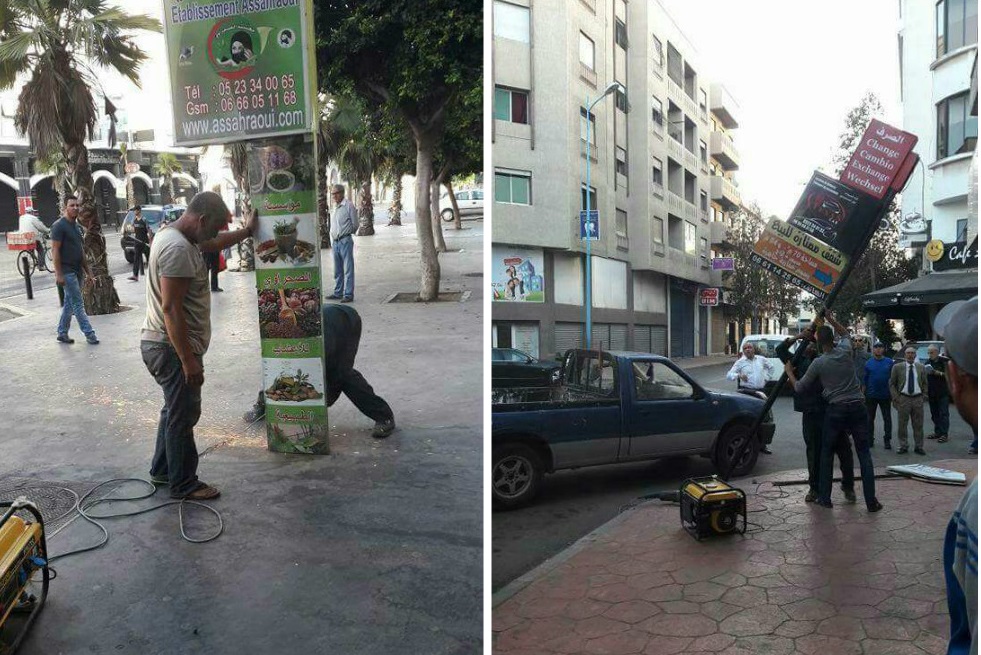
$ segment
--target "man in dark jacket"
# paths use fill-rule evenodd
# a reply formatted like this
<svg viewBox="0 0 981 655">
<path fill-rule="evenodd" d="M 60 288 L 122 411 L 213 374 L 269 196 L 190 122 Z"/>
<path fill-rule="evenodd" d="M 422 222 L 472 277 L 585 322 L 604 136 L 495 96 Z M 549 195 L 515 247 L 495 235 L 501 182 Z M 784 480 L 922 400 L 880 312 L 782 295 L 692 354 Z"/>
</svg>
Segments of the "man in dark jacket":
<svg viewBox="0 0 981 655">
<path fill-rule="evenodd" d="M 346 305 L 328 304 L 323 307 L 323 319 L 324 349 L 326 364 L 325 374 L 327 386 L 326 405 L 332 407 L 342 392 L 364 414 L 376 422 L 371 436 L 384 439 L 395 430 L 394 414 L 387 402 L 376 394 L 362 374 L 354 368 L 362 330 L 362 322 L 357 311 Z M 243 416 L 246 422 L 253 423 L 264 417 L 265 411 L 264 393 L 260 391 L 256 402 L 252 409 Z"/>
<path fill-rule="evenodd" d="M 948 441 L 949 419 L 949 408 L 950 398 L 946 375 L 947 358 L 940 355 L 939 349 L 932 345 L 927 348 L 928 358 L 925 368 L 927 373 L 928 397 L 931 419 L 935 430 L 926 439 L 936 439 L 940 444 Z"/>
<path fill-rule="evenodd" d="M 794 393 L 794 411 L 802 413 L 802 432 L 806 447 L 809 490 L 805 497 L 805 502 L 813 502 L 818 498 L 821 443 L 826 404 L 823 398 L 821 384 L 818 382 L 810 388 Z M 795 341 L 799 342 L 798 347 L 806 347 L 804 358 L 796 368 L 797 377 L 803 377 L 811 363 L 817 356 L 812 330 L 808 328 L 797 337 L 790 337 L 776 347 L 775 352 L 783 363 L 791 361 L 793 357 L 790 349 Z M 839 461 L 841 472 L 841 488 L 848 502 L 856 502 L 854 487 L 854 465 L 851 448 L 847 435 L 841 434 L 836 441 L 834 449 Z"/>
</svg>

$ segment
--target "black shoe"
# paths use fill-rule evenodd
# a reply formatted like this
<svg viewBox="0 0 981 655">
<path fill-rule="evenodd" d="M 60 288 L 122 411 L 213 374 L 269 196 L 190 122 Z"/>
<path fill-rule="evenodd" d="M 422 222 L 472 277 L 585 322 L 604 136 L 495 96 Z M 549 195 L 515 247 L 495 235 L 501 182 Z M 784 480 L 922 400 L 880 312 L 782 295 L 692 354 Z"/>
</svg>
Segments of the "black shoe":
<svg viewBox="0 0 981 655">
<path fill-rule="evenodd" d="M 817 499 L 814 504 L 829 509 L 833 508 L 833 504 L 829 501 L 827 500 Z"/>
<path fill-rule="evenodd" d="M 342 303 L 351 303 L 354 301 L 353 297 L 343 297 L 341 300 Z"/>
<path fill-rule="evenodd" d="M 853 504 L 857 502 L 857 499 L 854 490 L 848 490 L 842 489 L 843 493 L 848 503 Z"/>
<path fill-rule="evenodd" d="M 68 344 L 74 344 L 75 340 L 66 335 L 57 335 L 57 341 L 61 343 Z"/>
<path fill-rule="evenodd" d="M 331 294 L 331 295 L 325 297 L 326 300 L 340 300 L 341 298 L 342 297 L 335 294 Z"/>
<path fill-rule="evenodd" d="M 907 454 L 908 452 L 908 448 L 906 447 L 900 447 L 896 452 L 901 455 L 903 454 Z"/>
<path fill-rule="evenodd" d="M 219 288 L 212 288 L 211 291 L 213 293 L 219 292 L 223 292 L 223 289 Z"/>
<path fill-rule="evenodd" d="M 891 443 L 887 441 L 887 442 L 884 443 L 884 449 L 887 450 L 891 450 L 892 448 Z"/>
<path fill-rule="evenodd" d="M 388 419 L 390 420 L 376 422 L 371 435 L 376 438 L 387 438 L 396 428 L 394 419 Z"/>
<path fill-rule="evenodd" d="M 921 447 L 917 447 L 914 449 L 914 453 L 920 455 L 926 455 L 926 454 L 925 450 Z"/>
<path fill-rule="evenodd" d="M 873 504 L 867 507 L 869 512 L 872 513 L 878 512 L 882 510 L 884 506 L 880 502 L 876 500 Z"/>
<path fill-rule="evenodd" d="M 88 344 L 92 345 L 96 345 L 100 343 L 99 339 L 93 334 L 92 336 L 85 337 Z"/>
<path fill-rule="evenodd" d="M 772 452 L 767 445 L 763 445 L 760 450 L 761 453 L 766 454 L 772 454 Z"/>
<path fill-rule="evenodd" d="M 809 490 L 806 495 L 804 499 L 805 503 L 812 503 L 816 501 L 818 496 L 817 492 L 813 491 L 814 490 Z"/>
</svg>

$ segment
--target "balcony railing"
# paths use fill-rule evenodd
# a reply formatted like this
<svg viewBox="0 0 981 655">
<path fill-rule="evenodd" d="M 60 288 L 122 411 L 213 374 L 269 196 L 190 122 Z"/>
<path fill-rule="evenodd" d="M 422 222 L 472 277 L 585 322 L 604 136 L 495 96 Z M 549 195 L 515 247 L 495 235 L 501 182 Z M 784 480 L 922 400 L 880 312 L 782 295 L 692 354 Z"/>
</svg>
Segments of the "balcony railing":
<svg viewBox="0 0 981 655">
<path fill-rule="evenodd" d="M 673 264 L 679 266 L 691 268 L 696 268 L 698 264 L 697 256 L 672 247 L 668 251 L 668 260 Z"/>
<path fill-rule="evenodd" d="M 616 241 L 617 249 L 623 251 L 629 251 L 629 241 L 628 237 L 624 234 L 617 232 L 616 237 Z"/>
<path fill-rule="evenodd" d="M 697 155 L 686 148 L 683 153 L 683 162 L 686 168 L 693 172 L 697 172 L 699 166 L 698 159 Z"/>
<path fill-rule="evenodd" d="M 721 248 L 730 244 L 730 229 L 727 223 L 720 221 L 714 221 L 710 223 L 710 245 L 717 248 Z"/>
<path fill-rule="evenodd" d="M 731 138 L 727 135 L 718 131 L 713 131 L 710 136 L 710 152 L 712 157 L 715 158 L 726 171 L 737 170 L 739 167 L 739 156 Z"/>
<path fill-rule="evenodd" d="M 740 205 L 740 194 L 734 184 L 724 177 L 718 176 L 712 176 L 710 185 L 711 191 L 711 198 L 722 205 L 727 209 L 737 209 Z"/>
<path fill-rule="evenodd" d="M 709 101 L 710 99 L 709 107 L 710 111 L 717 116 L 724 126 L 728 129 L 738 128 L 737 116 L 738 112 L 738 107 L 725 88 L 719 84 L 712 84 L 710 88 Z"/>
<path fill-rule="evenodd" d="M 673 192 L 669 191 L 667 195 L 667 202 L 669 211 L 677 216 L 683 216 L 685 201 L 679 196 Z"/>
<path fill-rule="evenodd" d="M 668 155 L 677 161 L 679 164 L 684 162 L 684 148 L 681 143 L 680 143 L 672 137 L 666 139 Z"/>
<path fill-rule="evenodd" d="M 669 98 L 678 106 L 682 108 L 689 117 L 693 118 L 698 115 L 698 107 L 696 101 L 689 96 L 675 81 L 669 78 L 667 85 Z"/>
<path fill-rule="evenodd" d="M 579 76 L 588 84 L 595 88 L 597 83 L 597 72 L 585 64 L 580 62 Z"/>
<path fill-rule="evenodd" d="M 697 210 L 696 206 L 692 203 L 685 200 L 683 201 L 684 209 L 684 216 L 687 220 L 691 221 L 695 221 L 697 218 Z"/>
<path fill-rule="evenodd" d="M 664 199 L 664 189 L 663 184 L 655 183 L 657 182 L 652 182 L 652 194 L 655 196 Z"/>
</svg>

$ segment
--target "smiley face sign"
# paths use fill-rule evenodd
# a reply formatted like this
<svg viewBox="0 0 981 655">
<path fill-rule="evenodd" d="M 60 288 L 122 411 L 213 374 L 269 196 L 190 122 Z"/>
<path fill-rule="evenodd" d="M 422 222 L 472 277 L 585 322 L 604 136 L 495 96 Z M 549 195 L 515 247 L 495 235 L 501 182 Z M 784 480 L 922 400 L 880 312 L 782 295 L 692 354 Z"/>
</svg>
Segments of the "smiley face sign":
<svg viewBox="0 0 981 655">
<path fill-rule="evenodd" d="M 943 256 L 944 252 L 944 245 L 942 241 L 937 239 L 935 239 L 928 242 L 925 248 L 925 255 L 929 262 L 938 262 Z"/>
</svg>

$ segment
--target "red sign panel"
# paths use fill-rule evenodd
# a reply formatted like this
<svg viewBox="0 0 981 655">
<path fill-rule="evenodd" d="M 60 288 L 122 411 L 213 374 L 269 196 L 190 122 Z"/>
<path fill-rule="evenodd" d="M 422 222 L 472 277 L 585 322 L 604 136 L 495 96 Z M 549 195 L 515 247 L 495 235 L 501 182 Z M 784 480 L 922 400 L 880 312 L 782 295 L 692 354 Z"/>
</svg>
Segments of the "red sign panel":
<svg viewBox="0 0 981 655">
<path fill-rule="evenodd" d="M 881 200 L 900 173 L 904 163 L 917 141 L 917 137 L 874 119 L 869 125 L 846 167 L 840 177 L 841 182 L 851 187 Z"/>
<path fill-rule="evenodd" d="M 720 288 L 702 288 L 700 290 L 699 301 L 701 306 L 717 306 L 720 302 Z"/>
<path fill-rule="evenodd" d="M 29 196 L 25 197 L 19 195 L 17 199 L 18 205 L 18 215 L 23 215 L 33 208 L 33 198 Z"/>
<path fill-rule="evenodd" d="M 904 161 L 897 175 L 891 184 L 891 188 L 897 193 L 901 192 L 912 172 L 919 160 L 919 156 L 915 153 L 911 152 Z"/>
</svg>

